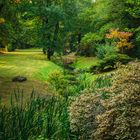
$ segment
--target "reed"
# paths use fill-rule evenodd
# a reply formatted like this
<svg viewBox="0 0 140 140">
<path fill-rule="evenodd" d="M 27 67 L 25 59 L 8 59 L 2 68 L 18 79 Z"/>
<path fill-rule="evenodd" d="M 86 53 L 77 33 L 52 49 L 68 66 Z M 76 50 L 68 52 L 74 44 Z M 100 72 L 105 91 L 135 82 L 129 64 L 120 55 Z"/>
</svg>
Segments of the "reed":
<svg viewBox="0 0 140 140">
<path fill-rule="evenodd" d="M 23 93 L 19 94 L 15 93 L 11 98 L 11 103 L 10 107 L 0 106 L 0 139 L 5 140 L 20 140 L 39 139 L 40 137 L 44 139 L 51 139 L 55 140 L 61 139 L 61 140 L 70 138 L 70 132 L 68 116 L 68 109 L 67 111 L 68 102 L 67 100 L 61 97 L 56 96 L 52 96 L 47 99 L 40 97 L 36 97 L 34 93 L 35 92 L 33 92 L 28 102 L 26 103 L 23 102 Z"/>
</svg>

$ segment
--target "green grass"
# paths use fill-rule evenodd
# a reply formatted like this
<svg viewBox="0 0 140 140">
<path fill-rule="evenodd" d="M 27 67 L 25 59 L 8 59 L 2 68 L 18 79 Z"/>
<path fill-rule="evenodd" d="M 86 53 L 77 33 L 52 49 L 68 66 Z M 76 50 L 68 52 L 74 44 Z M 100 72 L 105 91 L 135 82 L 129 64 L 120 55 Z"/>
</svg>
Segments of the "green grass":
<svg viewBox="0 0 140 140">
<path fill-rule="evenodd" d="M 58 96 L 52 96 L 48 98 L 35 97 L 34 92 L 26 104 L 23 103 L 24 93 L 15 93 L 13 97 L 11 99 L 11 105 L 7 108 L 3 107 L 5 106 L 0 106 L 0 135 L 0 139 L 3 140 L 52 140 L 69 139 L 70 133 L 69 121 L 68 114 L 68 103 L 65 99 Z"/>
<path fill-rule="evenodd" d="M 91 66 L 96 64 L 97 62 L 98 64 L 99 59 L 95 57 L 77 57 L 77 59 L 73 65 L 75 68 L 82 69 L 87 69 L 91 67 Z"/>
<path fill-rule="evenodd" d="M 42 52 L 38 49 L 39 50 L 32 49 L 34 50 L 28 50 L 30 51 L 25 50 L 21 51 L 21 50 L 16 52 L 8 53 L 4 55 L 0 55 L 0 76 L 3 77 L 11 78 L 18 75 L 26 76 L 31 79 L 34 80 L 42 80 L 46 81 L 48 77 L 47 77 L 50 72 L 54 70 L 62 70 L 62 68 L 54 63 L 47 60 L 46 56 L 42 55 Z"/>
<path fill-rule="evenodd" d="M 28 97 L 33 89 L 40 95 L 46 96 L 47 92 L 47 83 L 48 75 L 53 71 L 59 71 L 63 70 L 61 67 L 50 61 L 48 61 L 46 56 L 42 54 L 41 50 L 39 49 L 30 49 L 26 50 L 17 50 L 16 52 L 12 52 L 4 54 L 0 54 L 0 96 L 1 96 L 3 101 L 6 103 L 10 97 L 11 93 L 13 93 L 15 89 L 23 89 L 24 91 L 25 97 Z M 13 83 L 12 81 L 12 77 L 19 75 L 27 77 L 28 80 L 26 82 L 20 83 Z"/>
</svg>

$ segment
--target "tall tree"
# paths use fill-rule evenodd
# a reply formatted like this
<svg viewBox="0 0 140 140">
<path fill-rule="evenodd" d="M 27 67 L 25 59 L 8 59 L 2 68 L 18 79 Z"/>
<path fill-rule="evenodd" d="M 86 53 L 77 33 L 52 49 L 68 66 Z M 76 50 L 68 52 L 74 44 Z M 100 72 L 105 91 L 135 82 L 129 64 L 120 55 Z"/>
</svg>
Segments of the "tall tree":
<svg viewBox="0 0 140 140">
<path fill-rule="evenodd" d="M 16 30 L 18 26 L 17 13 L 17 7 L 18 3 L 17 1 L 1 0 L 0 3 L 0 15 L 1 21 L 3 18 L 3 22 L 0 25 L 0 33 L 1 31 L 0 38 L 0 42 L 1 46 L 5 47 L 12 43 L 16 38 Z"/>
</svg>

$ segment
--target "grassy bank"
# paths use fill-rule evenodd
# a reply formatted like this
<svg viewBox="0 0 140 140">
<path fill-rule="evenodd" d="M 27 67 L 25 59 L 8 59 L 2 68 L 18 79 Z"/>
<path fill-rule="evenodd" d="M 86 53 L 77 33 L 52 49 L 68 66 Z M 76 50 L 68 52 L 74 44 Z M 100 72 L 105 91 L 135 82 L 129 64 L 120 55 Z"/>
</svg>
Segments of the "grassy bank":
<svg viewBox="0 0 140 140">
<path fill-rule="evenodd" d="M 62 70 L 61 67 L 58 66 L 52 62 L 48 61 L 46 56 L 42 55 L 42 54 L 41 50 L 37 49 L 33 49 L 33 50 L 30 49 L 29 51 L 27 50 L 12 52 L 0 55 L 0 76 L 3 77 L 11 78 L 18 75 L 26 76 L 31 79 L 43 80 L 47 80 L 47 75 L 53 70 Z"/>
<path fill-rule="evenodd" d="M 47 56 L 43 55 L 41 49 L 26 49 L 22 50 L 18 50 L 14 52 L 10 52 L 3 54 L 0 55 L 0 95 L 2 98 L 3 102 L 7 104 L 7 102 L 12 92 L 13 94 L 15 89 L 19 89 L 24 91 L 25 98 L 29 96 L 33 89 L 35 90 L 37 94 L 45 96 L 49 94 L 48 91 L 48 86 L 47 82 L 49 74 L 55 71 L 63 71 L 63 68 L 52 62 L 47 60 Z M 87 69 L 89 68 L 93 65 L 98 62 L 98 59 L 94 57 L 76 57 L 72 55 L 68 56 L 71 58 L 75 57 L 75 61 L 73 65 L 76 69 Z M 16 83 L 12 82 L 12 78 L 19 75 L 27 77 L 27 81 L 22 83 Z M 91 76 L 91 73 L 89 79 L 93 79 L 93 82 L 97 76 L 95 75 Z M 84 77 L 82 73 L 80 77 Z"/>
<path fill-rule="evenodd" d="M 77 57 L 75 63 L 72 65 L 76 68 L 81 69 L 88 69 L 93 65 L 97 64 L 99 60 L 98 58 L 94 57 Z"/>
<path fill-rule="evenodd" d="M 49 74 L 53 71 L 61 71 L 62 69 L 61 67 L 52 62 L 48 61 L 46 56 L 42 54 L 41 50 L 39 49 L 29 49 L 27 50 L 18 50 L 15 52 L 9 52 L 4 54 L 0 54 L 0 95 L 4 101 L 5 102 L 7 102 L 7 98 L 11 98 L 10 97 L 9 95 L 14 92 L 15 89 L 23 89 L 24 91 L 25 97 L 29 97 L 28 96 L 31 92 L 33 89 L 38 93 L 42 95 L 44 95 L 48 94 L 47 91 L 47 84 L 46 82 Z M 28 80 L 26 82 L 22 83 L 13 83 L 12 80 L 12 78 L 18 75 L 19 75 L 27 77 Z"/>
</svg>

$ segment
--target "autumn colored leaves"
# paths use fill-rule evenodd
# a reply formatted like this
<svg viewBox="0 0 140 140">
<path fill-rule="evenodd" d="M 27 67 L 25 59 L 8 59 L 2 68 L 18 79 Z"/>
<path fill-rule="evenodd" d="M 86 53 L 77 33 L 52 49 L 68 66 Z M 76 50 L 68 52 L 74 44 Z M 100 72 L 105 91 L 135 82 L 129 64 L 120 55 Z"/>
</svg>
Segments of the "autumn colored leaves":
<svg viewBox="0 0 140 140">
<path fill-rule="evenodd" d="M 133 35 L 133 33 L 129 32 L 119 31 L 119 29 L 111 29 L 109 33 L 107 35 L 106 33 L 106 38 L 109 39 L 110 39 L 114 42 L 113 43 L 119 50 L 120 51 L 123 53 L 124 50 L 133 48 L 134 47 L 132 43 L 131 44 L 130 39 Z"/>
</svg>

